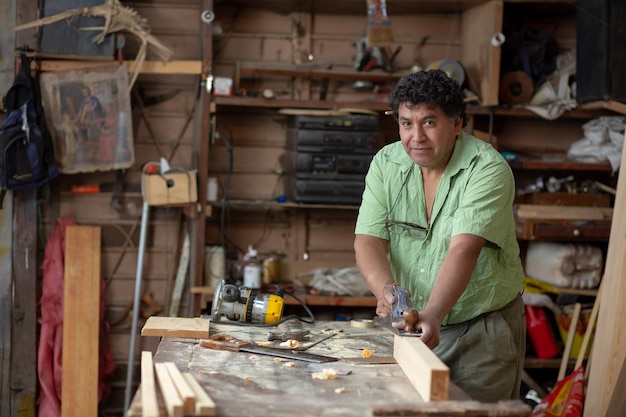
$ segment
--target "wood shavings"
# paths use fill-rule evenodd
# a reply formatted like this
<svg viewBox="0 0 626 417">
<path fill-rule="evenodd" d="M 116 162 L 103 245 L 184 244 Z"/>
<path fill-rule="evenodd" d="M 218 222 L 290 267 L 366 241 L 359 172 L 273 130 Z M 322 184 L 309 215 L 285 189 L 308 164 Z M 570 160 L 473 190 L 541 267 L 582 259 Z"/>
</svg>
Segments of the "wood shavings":
<svg viewBox="0 0 626 417">
<path fill-rule="evenodd" d="M 278 363 L 281 362 L 287 362 L 288 360 L 284 358 L 277 357 L 276 356 L 273 360 Z"/>
<path fill-rule="evenodd" d="M 243 376 L 243 381 L 246 383 L 250 382 L 251 380 L 250 376 L 245 376 L 244 378 Z"/>
<path fill-rule="evenodd" d="M 291 361 L 287 362 L 286 362 L 281 366 L 285 367 L 289 367 L 291 368 L 296 367 L 296 366 L 295 362 Z"/>
<path fill-rule="evenodd" d="M 337 377 L 338 373 L 335 369 L 329 368 L 325 369 L 324 369 L 320 372 L 318 372 L 312 373 L 312 379 L 326 380 L 330 380 L 338 378 Z"/>
<path fill-rule="evenodd" d="M 347 392 L 347 391 L 345 387 L 341 387 L 337 388 L 333 391 L 337 394 L 341 394 Z"/>
<path fill-rule="evenodd" d="M 270 341 L 256 341 L 255 343 L 259 346 L 271 346 L 274 344 Z"/>
<path fill-rule="evenodd" d="M 299 347 L 300 346 L 300 342 L 294 339 L 290 339 L 286 341 L 281 343 L 280 344 L 279 346 L 281 347 L 294 349 Z"/>
<path fill-rule="evenodd" d="M 366 348 L 361 351 L 361 357 L 365 358 L 369 358 L 374 356 L 374 352 L 371 350 Z"/>
</svg>

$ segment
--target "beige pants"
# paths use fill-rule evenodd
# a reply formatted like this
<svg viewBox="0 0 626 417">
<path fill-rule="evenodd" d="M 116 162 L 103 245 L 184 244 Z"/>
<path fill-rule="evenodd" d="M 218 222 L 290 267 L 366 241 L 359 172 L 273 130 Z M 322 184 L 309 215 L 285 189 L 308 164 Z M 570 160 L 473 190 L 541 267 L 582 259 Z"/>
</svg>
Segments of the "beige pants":
<svg viewBox="0 0 626 417">
<path fill-rule="evenodd" d="M 526 346 L 526 333 L 525 312 L 522 297 L 518 297 L 501 309 L 485 314 L 466 322 L 442 327 L 439 345 L 433 351 L 450 369 L 450 379 L 474 400 L 484 402 L 494 402 L 507 399 L 519 399 L 521 382 Z"/>
</svg>

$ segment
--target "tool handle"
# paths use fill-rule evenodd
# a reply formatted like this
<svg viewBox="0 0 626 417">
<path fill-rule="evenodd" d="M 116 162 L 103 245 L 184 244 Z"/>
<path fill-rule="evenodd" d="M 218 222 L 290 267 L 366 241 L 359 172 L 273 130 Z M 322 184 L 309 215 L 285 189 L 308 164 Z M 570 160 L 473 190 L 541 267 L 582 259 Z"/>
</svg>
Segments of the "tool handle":
<svg viewBox="0 0 626 417">
<path fill-rule="evenodd" d="M 203 347 L 219 350 L 235 351 L 239 351 L 240 348 L 245 347 L 250 345 L 250 342 L 244 341 L 231 336 L 223 335 L 212 335 L 209 339 L 200 339 L 199 345 Z"/>
</svg>

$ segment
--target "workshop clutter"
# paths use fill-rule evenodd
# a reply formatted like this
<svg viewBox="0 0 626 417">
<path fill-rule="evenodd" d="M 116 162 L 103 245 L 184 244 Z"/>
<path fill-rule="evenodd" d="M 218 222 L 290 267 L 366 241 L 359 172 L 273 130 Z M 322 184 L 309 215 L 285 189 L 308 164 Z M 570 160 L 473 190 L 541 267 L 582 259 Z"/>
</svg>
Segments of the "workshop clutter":
<svg viewBox="0 0 626 417">
<path fill-rule="evenodd" d="M 538 358 L 543 359 L 555 358 L 560 352 L 560 347 L 557 343 L 549 320 L 547 315 L 542 307 L 526 305 L 526 320 L 527 328 L 533 347 Z"/>
<path fill-rule="evenodd" d="M 588 163 L 597 163 L 609 160 L 614 173 L 618 170 L 621 162 L 621 155 L 623 147 L 626 116 L 604 116 L 589 121 L 582 125 L 584 136 L 583 138 L 571 144 L 567 154 L 568 158 L 578 161 Z"/>
<path fill-rule="evenodd" d="M 356 265 L 344 268 L 317 268 L 311 271 L 305 273 L 297 274 L 294 281 L 302 286 L 306 286 L 311 294 L 316 294 L 336 296 L 338 295 L 359 296 L 372 295 Z M 302 280 L 310 278 L 307 284 L 303 284 Z"/>
<path fill-rule="evenodd" d="M 237 283 L 241 283 L 246 287 L 252 289 L 259 289 L 264 286 L 274 284 L 280 282 L 280 261 L 278 256 L 262 256 L 253 245 L 249 245 L 246 252 L 242 254 L 240 253 L 236 262 L 231 265 L 230 274 L 230 282 Z"/>
<path fill-rule="evenodd" d="M 203 285 L 215 288 L 220 280 L 225 279 L 226 267 L 225 253 L 223 247 L 219 246 L 205 246 L 204 268 Z"/>
<path fill-rule="evenodd" d="M 584 336 L 588 328 L 591 324 L 590 319 L 592 311 L 590 307 L 582 310 L 578 321 L 576 325 L 575 332 L 572 341 L 570 356 L 571 359 L 575 359 L 579 356 Z M 573 306 L 563 306 L 563 313 L 557 316 L 558 329 L 563 343 L 567 343 L 568 334 L 571 323 L 573 319 Z M 588 359 L 595 329 L 591 329 L 591 337 L 589 344 L 583 357 Z"/>
<path fill-rule="evenodd" d="M 603 266 L 603 255 L 600 248 L 589 244 L 544 242 L 536 241 L 528 244 L 524 271 L 528 276 L 559 287 L 587 289 L 597 287 L 600 282 Z"/>
<path fill-rule="evenodd" d="M 166 161 L 162 159 L 161 162 L 149 162 L 144 165 L 142 171 L 142 196 L 147 203 L 152 206 L 177 206 L 186 205 L 197 201 L 197 185 L 196 178 L 198 173 L 194 170 L 187 170 L 180 168 L 170 168 Z"/>
</svg>

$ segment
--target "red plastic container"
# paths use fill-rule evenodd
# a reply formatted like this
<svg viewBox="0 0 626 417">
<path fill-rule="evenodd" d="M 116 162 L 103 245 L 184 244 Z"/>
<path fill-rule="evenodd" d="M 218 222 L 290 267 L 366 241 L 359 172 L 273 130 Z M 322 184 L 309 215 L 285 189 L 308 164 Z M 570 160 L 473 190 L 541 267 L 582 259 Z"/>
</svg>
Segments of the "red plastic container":
<svg viewBox="0 0 626 417">
<path fill-rule="evenodd" d="M 556 342 L 549 320 L 543 308 L 527 305 L 525 306 L 526 314 L 526 319 L 527 329 L 533 346 L 538 358 L 543 359 L 553 358 L 560 353 L 560 349 Z"/>
</svg>

